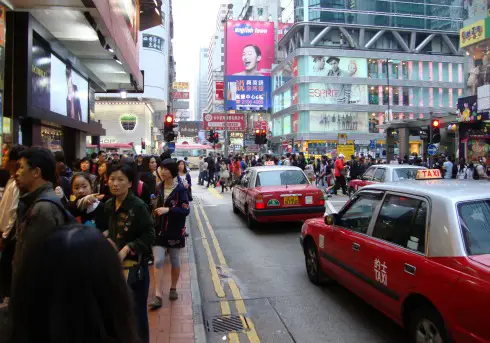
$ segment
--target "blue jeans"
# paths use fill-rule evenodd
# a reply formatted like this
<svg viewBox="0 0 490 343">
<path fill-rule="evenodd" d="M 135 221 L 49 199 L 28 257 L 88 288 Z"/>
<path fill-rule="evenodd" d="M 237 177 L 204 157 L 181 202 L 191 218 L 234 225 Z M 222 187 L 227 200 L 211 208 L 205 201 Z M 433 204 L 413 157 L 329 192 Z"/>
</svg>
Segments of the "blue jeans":
<svg viewBox="0 0 490 343">
<path fill-rule="evenodd" d="M 150 336 L 149 332 L 148 311 L 148 307 L 147 303 L 149 288 L 150 279 L 149 272 L 148 263 L 144 263 L 141 265 L 143 278 L 132 285 L 130 287 L 133 293 L 133 297 L 135 309 L 137 329 L 142 343 L 149 343 Z"/>
<path fill-rule="evenodd" d="M 205 179 L 204 174 L 205 176 L 204 172 L 205 173 L 204 171 L 200 171 L 199 174 L 198 183 L 199 185 L 203 185 Z"/>
</svg>

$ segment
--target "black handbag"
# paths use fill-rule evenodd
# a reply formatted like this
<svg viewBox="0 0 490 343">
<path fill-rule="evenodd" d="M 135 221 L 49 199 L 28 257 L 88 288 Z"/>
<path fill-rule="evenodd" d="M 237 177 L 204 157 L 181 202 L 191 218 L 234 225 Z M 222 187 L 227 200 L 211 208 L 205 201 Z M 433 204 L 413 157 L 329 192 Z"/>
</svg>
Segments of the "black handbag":
<svg viewBox="0 0 490 343">
<path fill-rule="evenodd" d="M 129 285 L 133 285 L 137 283 L 138 282 L 143 280 L 142 259 L 142 255 L 139 255 L 138 260 L 139 261 L 128 269 L 127 284 Z"/>
<path fill-rule="evenodd" d="M 189 187 L 188 186 L 187 191 L 189 201 L 193 201 L 192 190 L 192 189 L 193 188 Z"/>
</svg>

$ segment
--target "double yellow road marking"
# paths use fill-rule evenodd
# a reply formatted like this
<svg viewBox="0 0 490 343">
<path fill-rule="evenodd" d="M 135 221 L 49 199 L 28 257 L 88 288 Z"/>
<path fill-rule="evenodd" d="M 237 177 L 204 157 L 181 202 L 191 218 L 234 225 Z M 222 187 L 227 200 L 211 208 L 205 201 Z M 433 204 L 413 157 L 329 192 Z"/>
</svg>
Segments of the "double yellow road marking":
<svg viewBox="0 0 490 343">
<path fill-rule="evenodd" d="M 223 199 L 223 196 L 215 189 L 217 188 L 210 188 L 208 189 L 211 194 L 215 197 L 219 199 Z"/>
<path fill-rule="evenodd" d="M 231 315 L 231 309 L 222 284 L 219 277 L 217 267 L 212 254 L 208 237 L 206 234 L 201 216 L 199 212 L 201 212 L 211 241 L 217 256 L 218 262 L 222 268 L 227 269 L 228 267 L 226 260 L 208 217 L 203 207 L 201 206 L 194 206 L 196 216 L 199 230 L 201 235 L 203 244 L 208 260 L 213 285 L 217 296 L 221 299 L 220 306 L 222 315 Z M 239 288 L 234 280 L 231 278 L 226 281 L 233 297 L 236 309 L 243 323 L 244 327 L 246 327 L 244 315 L 248 313 Z M 247 336 L 249 343 L 260 343 L 260 340 L 253 324 L 249 317 L 247 318 L 247 322 L 250 329 L 246 331 Z M 238 333 L 229 333 L 228 336 L 229 342 L 240 343 Z M 215 189 L 212 189 L 216 194 L 220 196 Z"/>
</svg>

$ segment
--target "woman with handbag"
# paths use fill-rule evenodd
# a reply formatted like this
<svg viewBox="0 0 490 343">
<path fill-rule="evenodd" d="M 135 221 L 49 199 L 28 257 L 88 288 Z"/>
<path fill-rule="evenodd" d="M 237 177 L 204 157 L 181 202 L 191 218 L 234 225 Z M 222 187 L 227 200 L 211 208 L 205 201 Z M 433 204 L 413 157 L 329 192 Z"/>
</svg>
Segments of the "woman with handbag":
<svg viewBox="0 0 490 343">
<path fill-rule="evenodd" d="M 133 181 L 138 179 L 132 164 L 122 163 L 113 166 L 109 175 L 108 183 L 113 197 L 105 203 L 102 219 L 97 221 L 96 225 L 110 241 L 117 251 L 123 266 L 127 282 L 132 291 L 139 335 L 143 343 L 149 343 L 149 329 L 147 307 L 147 300 L 149 289 L 149 277 L 148 262 L 150 258 L 151 247 L 155 239 L 154 223 L 145 203 L 132 191 Z"/>
<path fill-rule="evenodd" d="M 171 285 L 169 293 L 169 300 L 178 300 L 177 285 L 180 274 L 180 249 L 185 247 L 186 224 L 186 217 L 190 214 L 188 194 L 184 184 L 178 181 L 179 175 L 177 163 L 172 159 L 165 159 L 160 166 L 160 170 L 163 181 L 158 187 L 158 195 L 153 214 L 155 218 L 156 226 L 156 240 L 153 249 L 155 272 L 154 278 L 155 282 L 155 296 L 153 301 L 149 304 L 152 310 L 162 307 L 163 281 L 163 269 L 165 258 L 166 251 L 170 257 L 171 267 Z"/>
<path fill-rule="evenodd" d="M 222 188 L 222 192 L 220 193 L 224 193 L 224 191 L 228 189 L 229 186 L 230 172 L 228 169 L 228 167 L 224 159 L 222 159 L 220 165 L 220 183 Z"/>
<path fill-rule="evenodd" d="M 193 201 L 192 192 L 192 186 L 191 177 L 189 173 L 188 172 L 186 164 L 184 160 L 180 160 L 179 162 L 178 160 L 178 174 L 177 179 L 180 184 L 182 184 L 187 191 L 188 195 L 188 199 L 189 201 Z"/>
</svg>

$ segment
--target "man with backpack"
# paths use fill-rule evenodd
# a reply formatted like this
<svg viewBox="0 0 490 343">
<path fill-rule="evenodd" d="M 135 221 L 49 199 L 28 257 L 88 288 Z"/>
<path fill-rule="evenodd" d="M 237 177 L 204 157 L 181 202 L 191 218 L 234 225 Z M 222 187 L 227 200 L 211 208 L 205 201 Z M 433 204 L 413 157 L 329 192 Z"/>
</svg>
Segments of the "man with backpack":
<svg viewBox="0 0 490 343">
<path fill-rule="evenodd" d="M 20 164 L 15 177 L 16 182 L 22 195 L 20 195 L 17 220 L 15 227 L 17 240 L 13 262 L 13 280 L 15 284 L 15 276 L 19 270 L 25 257 L 34 247 L 59 226 L 70 223 L 73 219 L 62 205 L 59 198 L 53 190 L 53 183 L 56 178 L 56 163 L 53 154 L 47 149 L 40 147 L 31 147 L 20 154 Z"/>
</svg>

